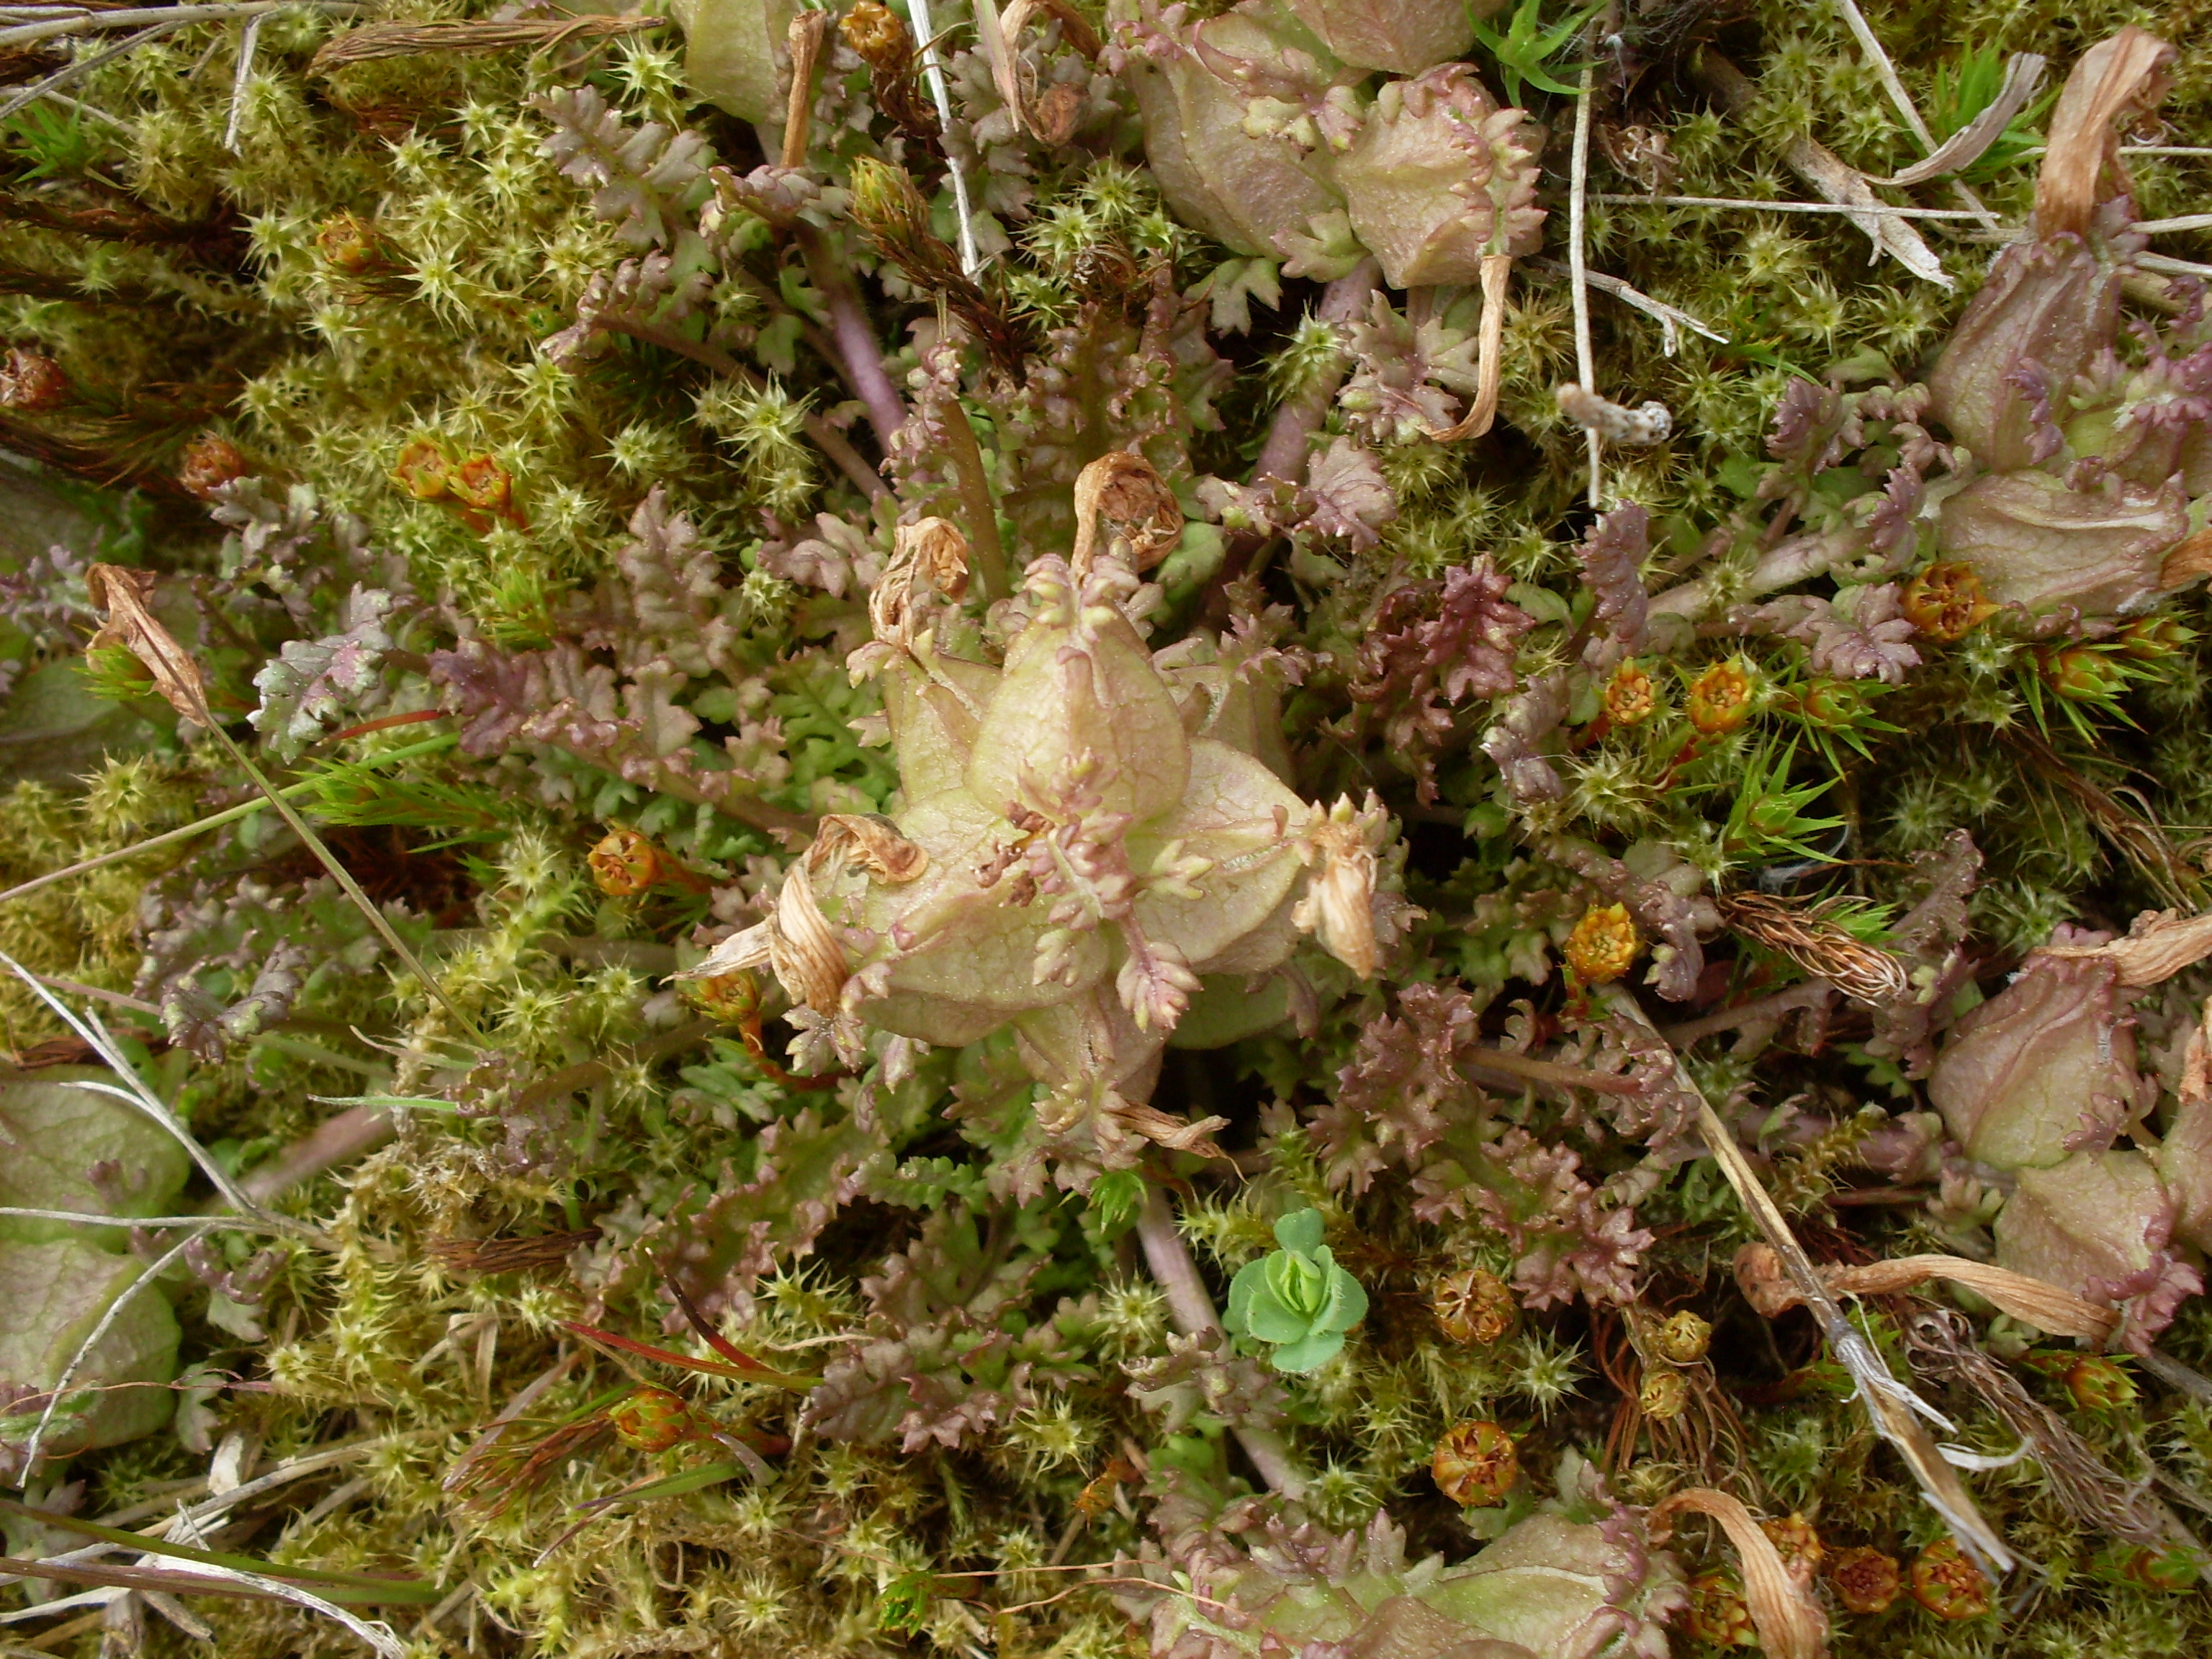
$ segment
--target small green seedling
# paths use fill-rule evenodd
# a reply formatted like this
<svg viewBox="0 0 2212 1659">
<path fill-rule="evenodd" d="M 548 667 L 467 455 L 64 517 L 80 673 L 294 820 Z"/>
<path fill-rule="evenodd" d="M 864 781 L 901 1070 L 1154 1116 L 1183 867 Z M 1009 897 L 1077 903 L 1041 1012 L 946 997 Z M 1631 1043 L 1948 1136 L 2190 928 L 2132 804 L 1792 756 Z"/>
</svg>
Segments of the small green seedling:
<svg viewBox="0 0 2212 1659">
<path fill-rule="evenodd" d="M 1335 1264 L 1330 1249 L 1323 1243 L 1323 1218 L 1310 1207 L 1283 1217 L 1273 1227 L 1279 1249 L 1242 1268 L 1231 1284 L 1226 1323 L 1231 1333 L 1273 1346 L 1272 1364 L 1279 1371 L 1298 1374 L 1314 1370 L 1341 1351 L 1345 1333 L 1365 1317 L 1369 1298 L 1356 1279 Z"/>
</svg>

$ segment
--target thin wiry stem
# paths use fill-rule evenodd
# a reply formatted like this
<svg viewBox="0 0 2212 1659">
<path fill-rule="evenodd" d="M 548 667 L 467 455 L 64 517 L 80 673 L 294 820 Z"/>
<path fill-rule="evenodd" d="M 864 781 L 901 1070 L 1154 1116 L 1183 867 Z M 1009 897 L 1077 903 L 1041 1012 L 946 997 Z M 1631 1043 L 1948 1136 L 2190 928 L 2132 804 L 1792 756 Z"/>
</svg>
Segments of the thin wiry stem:
<svg viewBox="0 0 2212 1659">
<path fill-rule="evenodd" d="M 239 50 L 222 146 L 233 155 L 240 153 L 240 137 L 252 71 L 255 64 L 260 32 L 268 17 L 265 14 L 251 18 L 244 29 Z"/>
<path fill-rule="evenodd" d="M 24 896 L 47 886 L 126 860 L 181 841 L 190 839 L 268 809 L 270 802 L 259 794 L 229 809 L 115 851 L 89 858 L 41 875 L 0 892 L 0 904 Z M 374 758 L 379 762 L 402 760 L 452 747 L 455 738 L 442 737 L 391 751 Z M 278 792 L 289 798 L 313 794 L 320 781 L 313 778 L 288 786 Z"/>
<path fill-rule="evenodd" d="M 1571 286 L 1579 384 L 1586 390 L 1598 392 L 1591 332 L 1585 234 L 1595 68 L 1594 61 L 1583 69 L 1577 96 L 1571 162 L 1569 246 Z M 1602 508 L 1602 440 L 1594 428 L 1586 431 L 1589 471 L 1588 498 L 1592 508 Z"/>
<path fill-rule="evenodd" d="M 0 47 L 23 46 L 70 34 L 133 29 L 149 25 L 180 27 L 192 23 L 254 16 L 278 10 L 294 9 L 344 12 L 362 9 L 357 0 L 229 0 L 225 3 L 142 8 L 100 12 L 70 10 L 66 15 L 0 29 Z"/>
<path fill-rule="evenodd" d="M 910 0 L 910 14 L 921 46 L 925 77 L 940 121 L 948 172 L 953 190 L 959 231 L 959 246 L 963 273 L 973 278 L 982 266 L 974 234 L 969 191 L 953 136 L 953 110 L 927 0 Z"/>
<path fill-rule="evenodd" d="M 1873 64 L 1889 99 L 1926 151 L 1932 154 L 1939 145 L 1917 108 L 1890 58 L 1855 0 L 1837 0 L 1838 6 L 1855 38 Z M 1961 179 L 1951 180 L 1954 193 L 1989 227 L 1996 228 L 1998 219 Z"/>
<path fill-rule="evenodd" d="M 0 106 L 0 119 L 3 119 L 26 106 L 86 77 L 95 70 L 185 26 L 180 23 L 166 23 L 152 26 L 105 50 L 76 60 L 42 79 Z"/>
<path fill-rule="evenodd" d="M 1149 1267 L 1166 1294 L 1171 1316 L 1185 1335 L 1196 1336 L 1223 1328 L 1209 1294 L 1181 1236 L 1167 1198 L 1158 1188 L 1151 1188 L 1135 1227 Z M 1292 1463 L 1282 1437 L 1271 1430 L 1241 1426 L 1233 1432 L 1270 1488 L 1293 1501 L 1303 1496 L 1307 1483 Z"/>
<path fill-rule="evenodd" d="M 1685 196 L 1663 196 L 1603 192 L 1593 194 L 1589 199 L 1608 204 L 1657 205 L 1747 210 L 1818 215 L 1838 215 L 1863 219 L 1871 210 L 1862 206 L 1777 200 Z M 1884 203 L 1873 211 L 1898 217 L 1937 220 L 1980 219 L 1983 216 L 1968 210 L 1897 207 Z"/>
<path fill-rule="evenodd" d="M 162 1101 L 143 1082 L 96 1014 L 79 1014 L 40 983 L 38 977 L 1 951 L 0 963 L 19 977 L 83 1040 L 113 1073 L 131 1085 L 129 1090 L 100 1083 L 79 1082 L 67 1085 L 118 1097 L 155 1121 L 181 1144 L 228 1203 L 242 1215 L 297 1230 L 298 1226 L 270 1216 L 250 1200 Z"/>
<path fill-rule="evenodd" d="M 111 1302 L 78 1347 L 53 1386 L 40 1418 L 24 1444 L 22 1465 L 26 1476 L 37 1464 L 45 1438 L 60 1403 L 95 1347 L 114 1325 L 126 1306 L 183 1255 L 195 1240 L 187 1237 L 167 1250 L 128 1285 Z"/>
</svg>

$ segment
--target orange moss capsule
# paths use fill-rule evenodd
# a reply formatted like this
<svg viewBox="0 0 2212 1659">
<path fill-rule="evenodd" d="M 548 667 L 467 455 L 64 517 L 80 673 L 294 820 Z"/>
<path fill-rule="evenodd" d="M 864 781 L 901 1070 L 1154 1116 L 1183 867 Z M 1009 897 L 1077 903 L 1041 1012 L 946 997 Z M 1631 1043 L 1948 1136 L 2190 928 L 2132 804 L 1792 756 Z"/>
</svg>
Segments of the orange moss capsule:
<svg viewBox="0 0 2212 1659">
<path fill-rule="evenodd" d="M 1432 1456 L 1431 1474 L 1443 1494 L 1465 1507 L 1489 1506 L 1502 1502 L 1518 1476 L 1518 1452 L 1511 1436 L 1494 1421 L 1481 1420 L 1461 1423 L 1446 1432 L 1437 1443 Z"/>
<path fill-rule="evenodd" d="M 1620 728 L 1632 727 L 1651 717 L 1659 708 L 1658 695 L 1653 679 L 1632 658 L 1623 660 L 1617 667 L 1602 696 L 1602 707 L 1612 726 Z"/>
<path fill-rule="evenodd" d="M 1908 1585 L 1910 1594 L 1923 1607 L 1941 1620 L 1958 1621 L 1984 1616 L 1991 1607 L 1989 1583 L 1978 1567 L 1961 1553 L 1954 1541 L 1945 1537 L 1923 1550 L 1910 1569 Z"/>
<path fill-rule="evenodd" d="M 1494 1344 L 1507 1334 L 1518 1317 L 1518 1306 L 1509 1287 L 1496 1274 L 1479 1267 L 1450 1274 L 1436 1285 L 1431 1304 L 1438 1328 L 1447 1340 L 1462 1346 Z"/>
<path fill-rule="evenodd" d="M 744 970 L 695 980 L 679 980 L 677 986 L 684 998 L 702 1012 L 731 1024 L 758 1020 L 762 1001 L 759 983 L 752 973 Z"/>
<path fill-rule="evenodd" d="M 1839 1601 L 1848 1612 L 1865 1615 L 1885 1613 L 1894 1604 L 1902 1587 L 1899 1565 L 1895 1558 L 1869 1547 L 1852 1547 L 1838 1552 L 1828 1565 L 1828 1579 Z"/>
<path fill-rule="evenodd" d="M 1973 566 L 1960 561 L 1934 564 L 1915 575 L 1906 585 L 1899 603 L 1901 613 L 1924 635 L 1942 642 L 1956 641 L 2002 608 L 1984 599 L 1981 580 Z"/>
<path fill-rule="evenodd" d="M 1692 682 L 1687 691 L 1686 711 L 1692 724 L 1699 732 L 1708 736 L 1724 735 L 1743 726 L 1752 712 L 1755 685 L 1753 672 L 1741 660 L 1734 659 L 1710 665 Z"/>
<path fill-rule="evenodd" d="M 1626 905 L 1617 902 L 1589 908 L 1577 921 L 1565 943 L 1565 956 L 1567 964 L 1585 984 L 1606 984 L 1620 977 L 1632 965 L 1643 943 Z"/>
<path fill-rule="evenodd" d="M 491 455 L 480 453 L 465 459 L 447 474 L 447 488 L 453 497 L 472 508 L 511 520 L 514 518 L 512 476 Z"/>
</svg>

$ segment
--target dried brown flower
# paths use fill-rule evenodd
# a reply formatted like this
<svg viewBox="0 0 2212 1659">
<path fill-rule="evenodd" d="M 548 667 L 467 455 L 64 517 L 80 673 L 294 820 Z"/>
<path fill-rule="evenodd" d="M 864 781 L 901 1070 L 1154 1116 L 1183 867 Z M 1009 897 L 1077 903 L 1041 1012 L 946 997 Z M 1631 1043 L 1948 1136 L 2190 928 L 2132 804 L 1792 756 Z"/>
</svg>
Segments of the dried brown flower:
<svg viewBox="0 0 2212 1659">
<path fill-rule="evenodd" d="M 1651 1342 L 1654 1352 L 1669 1363 L 1679 1365 L 1694 1364 L 1705 1358 L 1710 1346 L 1713 1328 L 1709 1322 L 1692 1310 L 1683 1309 L 1672 1316 L 1659 1328 Z"/>
<path fill-rule="evenodd" d="M 1908 995 L 1912 987 L 1905 963 L 1890 952 L 1860 939 L 1827 917 L 1823 905 L 1805 906 L 1767 895 L 1747 891 L 1717 896 L 1715 902 L 1726 923 L 1737 932 L 1786 957 L 1808 974 L 1826 980 L 1850 996 L 1864 1002 L 1883 1005 Z"/>
<path fill-rule="evenodd" d="M 353 213 L 342 213 L 325 221 L 318 230 L 315 240 L 317 250 L 324 261 L 334 269 L 351 276 L 365 274 L 380 264 L 378 235 L 370 222 Z"/>
<path fill-rule="evenodd" d="M 1439 1439 L 1433 1454 L 1431 1471 L 1439 1489 L 1449 1498 L 1465 1507 L 1486 1506 L 1501 1503 L 1517 1479 L 1519 1471 L 1517 1448 L 1510 1435 L 1494 1421 L 1482 1420 L 1459 1423 Z"/>
<path fill-rule="evenodd" d="M 1461 1345 L 1491 1344 L 1504 1339 L 1518 1317 L 1518 1305 L 1505 1281 L 1486 1269 L 1473 1268 L 1451 1274 L 1438 1283 L 1431 1295 L 1431 1310 L 1441 1332 L 1449 1340 Z"/>
<path fill-rule="evenodd" d="M 1924 636 L 1943 642 L 1956 641 L 2002 608 L 1985 599 L 1980 576 L 1972 565 L 1960 561 L 1931 565 L 1908 580 L 1899 603 L 1900 611 Z"/>
<path fill-rule="evenodd" d="M 0 363 L 0 407 L 26 413 L 40 413 L 53 410 L 67 401 L 71 389 L 68 378 L 55 357 L 32 347 L 11 346 Z"/>
<path fill-rule="evenodd" d="M 188 493 L 203 500 L 212 500 L 219 489 L 250 474 L 252 468 L 235 444 L 216 434 L 203 434 L 186 444 L 179 458 L 178 482 Z"/>
<path fill-rule="evenodd" d="M 1869 1547 L 1851 1547 L 1838 1553 L 1828 1565 L 1827 1577 L 1838 1599 L 1847 1611 L 1858 1614 L 1874 1614 L 1888 1611 L 1902 1589 L 1899 1564 L 1894 1558 Z"/>
</svg>

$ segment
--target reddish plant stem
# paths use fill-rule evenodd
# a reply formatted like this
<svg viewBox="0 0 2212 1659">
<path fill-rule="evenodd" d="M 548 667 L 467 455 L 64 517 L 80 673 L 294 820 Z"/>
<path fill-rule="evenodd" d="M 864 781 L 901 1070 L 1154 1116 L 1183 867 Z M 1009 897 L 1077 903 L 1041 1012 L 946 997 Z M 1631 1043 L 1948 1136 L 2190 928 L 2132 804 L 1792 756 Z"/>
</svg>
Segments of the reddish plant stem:
<svg viewBox="0 0 2212 1659">
<path fill-rule="evenodd" d="M 805 258 L 808 271 L 827 308 L 838 361 L 848 386 L 864 404 L 883 452 L 890 454 L 892 440 L 908 419 L 904 401 L 885 370 L 879 344 L 851 282 L 817 229 L 802 222 L 793 227 L 793 236 Z"/>
</svg>

